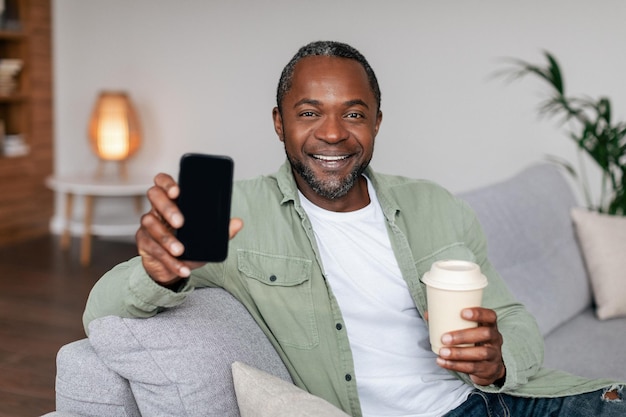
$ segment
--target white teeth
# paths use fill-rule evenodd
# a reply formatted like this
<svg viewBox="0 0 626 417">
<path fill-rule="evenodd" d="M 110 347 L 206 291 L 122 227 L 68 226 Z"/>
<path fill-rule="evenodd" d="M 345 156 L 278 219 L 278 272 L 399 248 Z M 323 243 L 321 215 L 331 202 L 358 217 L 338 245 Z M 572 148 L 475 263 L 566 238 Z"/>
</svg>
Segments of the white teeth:
<svg viewBox="0 0 626 417">
<path fill-rule="evenodd" d="M 347 158 L 347 156 L 334 156 L 318 155 L 314 155 L 315 158 L 318 159 L 326 161 L 337 161 L 342 160 Z"/>
</svg>

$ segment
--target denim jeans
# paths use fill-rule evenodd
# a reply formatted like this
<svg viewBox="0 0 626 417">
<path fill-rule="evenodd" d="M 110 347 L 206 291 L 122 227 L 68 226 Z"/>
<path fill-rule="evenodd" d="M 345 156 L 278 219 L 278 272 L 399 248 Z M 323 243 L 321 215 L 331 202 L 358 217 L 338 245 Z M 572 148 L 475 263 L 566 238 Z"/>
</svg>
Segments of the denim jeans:
<svg viewBox="0 0 626 417">
<path fill-rule="evenodd" d="M 552 398 L 525 398 L 502 394 L 485 393 L 480 391 L 474 391 L 466 401 L 455 409 L 447 413 L 444 417 L 585 417 L 626 417 L 626 402 L 624 398 L 623 386 L 615 386 L 609 388 L 589 393 L 571 396 Z"/>
</svg>

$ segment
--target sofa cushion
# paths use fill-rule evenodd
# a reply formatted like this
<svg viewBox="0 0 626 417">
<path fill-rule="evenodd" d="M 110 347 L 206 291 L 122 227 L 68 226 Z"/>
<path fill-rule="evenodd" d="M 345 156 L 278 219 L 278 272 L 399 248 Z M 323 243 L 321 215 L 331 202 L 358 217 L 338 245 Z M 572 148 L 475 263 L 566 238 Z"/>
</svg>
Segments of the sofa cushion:
<svg viewBox="0 0 626 417">
<path fill-rule="evenodd" d="M 572 213 L 572 218 L 575 224 L 576 232 L 584 257 L 592 286 L 594 299 L 596 304 L 596 311 L 598 318 L 605 319 L 626 316 L 626 216 L 614 216 L 591 212 L 581 208 L 573 208 Z"/>
<path fill-rule="evenodd" d="M 558 328 L 545 338 L 545 350 L 544 367 L 559 369 L 588 378 L 609 378 L 621 381 L 626 381 L 626 356 L 624 352 L 624 335 L 626 335 L 626 317 L 611 320 L 599 321 L 595 315 L 594 309 L 590 307 L 573 319 Z"/>
<path fill-rule="evenodd" d="M 236 361 L 241 361 L 284 379 L 291 380 L 285 367 L 273 347 L 244 307 L 223 289 L 209 288 L 194 291 L 181 306 L 168 310 L 150 319 L 126 319 L 110 316 L 93 321 L 90 325 L 90 340 L 94 348 L 105 364 L 128 380 L 142 415 L 151 416 L 163 415 L 174 416 L 209 416 L 230 417 L 239 415 L 232 381 L 231 364 Z"/>
<path fill-rule="evenodd" d="M 235 362 L 232 366 L 234 384 L 241 417 L 348 417 L 350 416 L 330 403 L 303 390 L 290 383 L 241 362 Z"/>
<path fill-rule="evenodd" d="M 537 319 L 540 330 L 544 336 L 591 305 L 591 294 L 588 279 L 570 219 L 570 211 L 577 203 L 569 184 L 555 165 L 545 163 L 533 165 L 508 180 L 461 195 L 475 211 L 487 237 L 488 253 L 491 262 L 506 282 L 511 291 Z"/>
</svg>

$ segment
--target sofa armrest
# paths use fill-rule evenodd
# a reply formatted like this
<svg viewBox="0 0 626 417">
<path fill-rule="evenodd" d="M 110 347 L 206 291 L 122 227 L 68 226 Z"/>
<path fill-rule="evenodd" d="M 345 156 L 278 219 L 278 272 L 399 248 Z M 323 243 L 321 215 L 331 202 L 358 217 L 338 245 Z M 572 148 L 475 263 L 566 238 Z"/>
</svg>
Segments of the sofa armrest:
<svg viewBox="0 0 626 417">
<path fill-rule="evenodd" d="M 182 305 L 168 310 L 148 319 L 129 319 L 110 316 L 95 320 L 90 325 L 89 340 L 100 358 L 107 367 L 128 381 L 142 415 L 169 415 L 239 417 L 232 379 L 231 364 L 237 360 L 286 380 L 292 381 L 286 368 L 270 342 L 242 304 L 223 289 L 206 288 L 193 291 Z"/>
<path fill-rule="evenodd" d="M 83 339 L 63 346 L 57 354 L 56 405 L 58 415 L 84 415 L 122 417 L 139 417 L 140 414 L 131 391 L 128 381 L 107 367 L 98 356 L 87 339 Z"/>
</svg>

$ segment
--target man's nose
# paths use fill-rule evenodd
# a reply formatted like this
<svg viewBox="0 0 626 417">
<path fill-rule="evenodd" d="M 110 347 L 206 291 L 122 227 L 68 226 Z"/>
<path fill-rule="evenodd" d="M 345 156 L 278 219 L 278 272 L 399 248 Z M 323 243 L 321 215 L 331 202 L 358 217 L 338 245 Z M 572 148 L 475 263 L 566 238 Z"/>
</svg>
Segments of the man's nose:
<svg viewBox="0 0 626 417">
<path fill-rule="evenodd" d="M 349 137 L 349 131 L 344 127 L 342 118 L 338 116 L 325 116 L 320 122 L 320 124 L 316 130 L 315 135 L 319 139 L 329 143 L 336 143 L 344 140 Z"/>
</svg>

